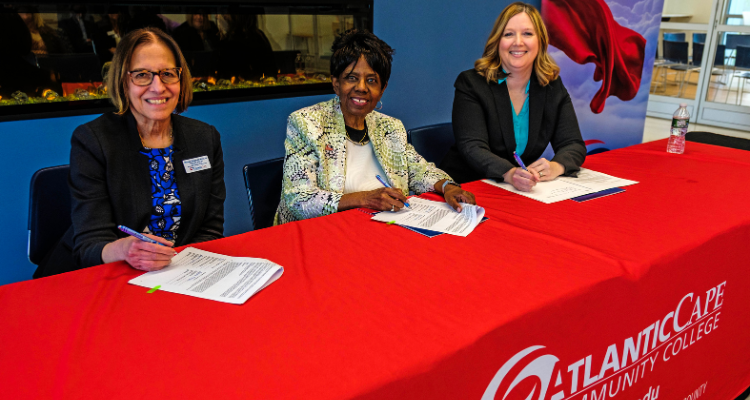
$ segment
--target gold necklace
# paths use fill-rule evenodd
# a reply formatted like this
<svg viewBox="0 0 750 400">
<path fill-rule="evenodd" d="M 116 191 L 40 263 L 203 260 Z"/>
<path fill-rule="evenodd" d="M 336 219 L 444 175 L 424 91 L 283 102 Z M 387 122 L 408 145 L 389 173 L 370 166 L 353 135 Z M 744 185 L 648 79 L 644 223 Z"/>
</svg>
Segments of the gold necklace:
<svg viewBox="0 0 750 400">
<path fill-rule="evenodd" d="M 170 122 L 170 129 L 168 135 L 171 143 L 172 141 L 173 143 L 173 128 Z M 149 147 L 145 145 L 143 138 L 140 132 L 138 130 L 139 138 L 143 147 L 145 148 L 149 148 Z"/>
<path fill-rule="evenodd" d="M 353 140 L 349 135 L 349 133 L 345 128 L 345 134 L 347 138 L 348 139 L 352 142 L 360 146 L 364 145 L 365 144 L 369 141 L 368 135 L 369 131 L 367 124 L 365 124 L 365 128 L 364 130 L 365 132 L 362 138 L 358 141 Z M 368 138 L 368 141 L 365 141 L 366 138 Z"/>
</svg>

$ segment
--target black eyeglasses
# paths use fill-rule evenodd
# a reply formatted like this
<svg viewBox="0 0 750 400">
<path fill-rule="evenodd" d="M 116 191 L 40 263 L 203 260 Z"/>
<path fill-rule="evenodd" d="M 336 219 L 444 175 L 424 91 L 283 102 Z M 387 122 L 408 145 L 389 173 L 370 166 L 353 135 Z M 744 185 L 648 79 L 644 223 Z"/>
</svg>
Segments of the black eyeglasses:
<svg viewBox="0 0 750 400">
<path fill-rule="evenodd" d="M 127 72 L 129 74 L 133 83 L 138 86 L 147 86 L 152 83 L 155 75 L 159 75 L 160 79 L 163 84 L 173 84 L 180 81 L 182 68 L 176 67 L 178 68 L 167 68 L 160 71 L 136 70 Z"/>
</svg>

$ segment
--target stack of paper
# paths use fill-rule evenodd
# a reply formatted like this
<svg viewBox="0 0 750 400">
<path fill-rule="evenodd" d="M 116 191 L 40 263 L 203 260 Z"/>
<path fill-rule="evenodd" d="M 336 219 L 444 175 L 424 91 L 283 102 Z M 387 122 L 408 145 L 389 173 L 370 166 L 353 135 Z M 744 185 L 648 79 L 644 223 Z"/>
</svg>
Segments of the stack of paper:
<svg viewBox="0 0 750 400">
<path fill-rule="evenodd" d="M 217 301 L 235 304 L 242 304 L 255 294 L 279 278 L 283 273 L 283 267 L 268 260 L 256 258 L 240 257 L 232 257 L 213 253 L 193 248 L 187 248 L 174 257 L 169 265 L 162 270 L 149 272 L 129 281 L 130 284 L 181 294 Z"/>
<path fill-rule="evenodd" d="M 490 179 L 483 180 L 483 182 L 544 203 L 549 204 L 608 189 L 636 184 L 639 182 L 615 177 L 588 169 L 581 168 L 577 178 L 567 177 L 560 176 L 551 181 L 537 183 L 530 192 L 525 192 L 518 190 L 509 183 L 500 183 Z"/>
<path fill-rule="evenodd" d="M 478 224 L 482 221 L 485 211 L 482 207 L 463 203 L 461 213 L 456 212 L 446 202 L 437 202 L 414 197 L 409 199 L 410 208 L 404 208 L 396 212 L 380 212 L 371 219 L 382 222 L 392 222 L 402 226 L 423 229 L 465 237 L 475 229 Z"/>
</svg>

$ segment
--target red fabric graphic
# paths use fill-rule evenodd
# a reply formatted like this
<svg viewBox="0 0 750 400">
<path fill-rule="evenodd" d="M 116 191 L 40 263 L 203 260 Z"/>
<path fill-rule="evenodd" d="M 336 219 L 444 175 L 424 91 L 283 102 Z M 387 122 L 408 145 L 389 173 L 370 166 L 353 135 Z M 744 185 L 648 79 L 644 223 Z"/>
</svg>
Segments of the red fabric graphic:
<svg viewBox="0 0 750 400">
<path fill-rule="evenodd" d="M 590 108 L 595 113 L 602 113 L 606 98 L 613 95 L 625 101 L 633 99 L 637 93 L 640 85 L 644 61 L 646 40 L 638 33 L 617 23 L 608 5 L 602 0 L 581 1 L 577 0 L 542 0 L 542 13 L 550 38 L 550 44 L 563 51 L 570 59 L 579 64 L 593 62 L 596 66 L 594 81 L 602 81 L 602 85 L 591 101 Z"/>
</svg>

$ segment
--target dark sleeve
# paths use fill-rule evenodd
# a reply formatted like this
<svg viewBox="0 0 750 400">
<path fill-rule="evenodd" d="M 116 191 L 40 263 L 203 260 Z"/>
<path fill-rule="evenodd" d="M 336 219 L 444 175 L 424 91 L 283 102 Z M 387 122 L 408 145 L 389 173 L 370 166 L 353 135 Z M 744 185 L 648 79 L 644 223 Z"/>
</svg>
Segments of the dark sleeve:
<svg viewBox="0 0 750 400">
<path fill-rule="evenodd" d="M 211 125 L 212 143 L 213 147 L 211 164 L 212 176 L 211 184 L 208 202 L 203 221 L 198 230 L 190 241 L 192 243 L 202 242 L 216 239 L 223 238 L 224 216 L 224 203 L 226 196 L 226 191 L 224 179 L 224 168 L 223 155 L 219 132 Z"/>
<path fill-rule="evenodd" d="M 71 142 L 69 187 L 71 192 L 72 212 L 71 216 L 74 233 L 73 242 L 73 257 L 76 264 L 81 267 L 87 267 L 102 264 L 102 250 L 107 243 L 117 240 L 112 205 L 109 195 L 107 184 L 106 160 L 101 144 L 88 126 L 82 125 L 74 131 Z"/>
<path fill-rule="evenodd" d="M 551 141 L 551 145 L 555 153 L 555 155 L 551 161 L 557 162 L 565 167 L 564 176 L 575 176 L 586 158 L 586 150 L 572 102 L 568 92 L 560 80 L 559 84 L 563 94 L 562 99 L 559 105 L 556 124 Z"/>
<path fill-rule="evenodd" d="M 455 84 L 455 93 L 452 117 L 454 133 L 457 147 L 461 155 L 471 168 L 483 177 L 502 181 L 505 173 L 515 166 L 510 162 L 492 152 L 489 143 L 489 133 L 487 129 L 487 118 L 486 111 L 483 107 L 478 90 L 483 89 L 473 86 L 478 82 L 471 82 L 466 72 L 459 75 Z"/>
</svg>

